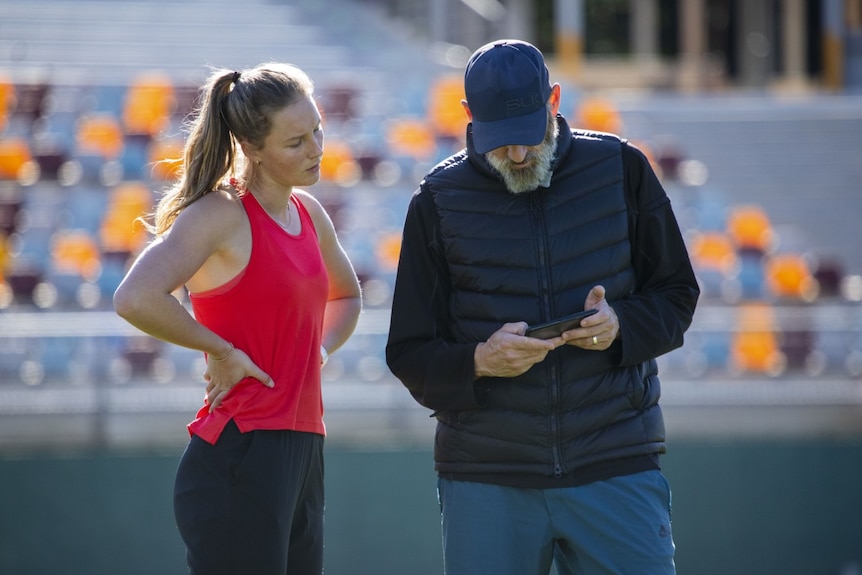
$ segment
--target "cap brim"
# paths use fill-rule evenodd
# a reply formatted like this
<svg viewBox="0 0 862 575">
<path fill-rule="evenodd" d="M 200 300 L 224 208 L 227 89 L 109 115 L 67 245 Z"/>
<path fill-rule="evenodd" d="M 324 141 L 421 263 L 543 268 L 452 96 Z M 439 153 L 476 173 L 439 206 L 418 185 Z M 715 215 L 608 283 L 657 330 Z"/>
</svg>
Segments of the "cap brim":
<svg viewBox="0 0 862 575">
<path fill-rule="evenodd" d="M 474 117 L 472 125 L 473 146 L 477 153 L 484 154 L 499 147 L 513 145 L 534 146 L 539 144 L 544 140 L 547 130 L 547 107 L 542 107 L 538 110 L 528 114 L 487 122 L 477 121 Z"/>
</svg>

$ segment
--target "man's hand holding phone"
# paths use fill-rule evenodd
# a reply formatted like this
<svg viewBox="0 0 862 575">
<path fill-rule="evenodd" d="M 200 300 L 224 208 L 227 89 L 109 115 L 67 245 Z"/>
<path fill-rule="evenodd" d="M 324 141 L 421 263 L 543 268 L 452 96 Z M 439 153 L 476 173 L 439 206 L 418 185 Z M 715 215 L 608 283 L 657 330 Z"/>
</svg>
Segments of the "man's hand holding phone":
<svg viewBox="0 0 862 575">
<path fill-rule="evenodd" d="M 529 326 L 524 334 L 529 337 L 551 340 L 593 351 L 602 351 L 608 349 L 619 336 L 619 320 L 614 309 L 610 306 L 605 298 L 605 290 L 603 286 L 597 285 L 590 290 L 585 302 L 585 311 L 558 319 L 544 324 Z M 582 325 L 582 320 L 598 313 L 596 318 Z M 567 332 L 571 333 L 563 340 L 562 335 Z"/>
<path fill-rule="evenodd" d="M 598 309 L 588 309 L 583 311 L 556 319 L 549 322 L 528 326 L 525 333 L 525 337 L 531 337 L 541 339 L 550 339 L 561 336 L 565 332 L 575 328 L 580 327 L 581 320 L 598 312 Z"/>
</svg>

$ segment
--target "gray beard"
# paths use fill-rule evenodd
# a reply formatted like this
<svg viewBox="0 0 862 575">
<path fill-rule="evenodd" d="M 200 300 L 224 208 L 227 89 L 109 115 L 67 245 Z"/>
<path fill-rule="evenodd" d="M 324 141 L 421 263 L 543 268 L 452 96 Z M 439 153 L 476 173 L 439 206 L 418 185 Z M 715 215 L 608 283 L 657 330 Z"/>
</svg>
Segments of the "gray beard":
<svg viewBox="0 0 862 575">
<path fill-rule="evenodd" d="M 554 121 L 552 130 L 550 126 L 545 139 L 539 146 L 529 151 L 525 160 L 531 166 L 524 168 L 516 168 L 512 161 L 507 157 L 501 159 L 494 156 L 489 152 L 484 157 L 500 176 L 509 192 L 513 194 L 519 194 L 532 191 L 549 181 L 552 173 L 552 166 L 556 151 L 558 130 Z"/>
</svg>

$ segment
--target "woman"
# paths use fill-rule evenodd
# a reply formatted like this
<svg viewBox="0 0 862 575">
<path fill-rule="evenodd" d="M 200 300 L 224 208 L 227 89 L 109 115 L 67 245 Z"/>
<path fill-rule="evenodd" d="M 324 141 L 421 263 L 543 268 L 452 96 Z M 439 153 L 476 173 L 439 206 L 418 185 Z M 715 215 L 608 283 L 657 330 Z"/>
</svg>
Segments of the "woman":
<svg viewBox="0 0 862 575">
<path fill-rule="evenodd" d="M 264 64 L 243 72 L 220 71 L 213 74 L 204 89 L 201 105 L 185 145 L 182 176 L 158 203 L 151 228 L 156 238 L 138 257 L 114 295 L 115 311 L 140 330 L 165 341 L 206 353 L 206 400 L 189 427 L 191 438 L 178 467 L 174 497 L 175 514 L 192 574 L 251 573 L 258 575 L 322 573 L 323 544 L 323 436 L 320 370 L 329 354 L 343 345 L 355 328 L 361 308 L 360 286 L 325 209 L 310 195 L 295 186 L 311 186 L 319 180 L 323 143 L 321 120 L 310 79 L 296 67 L 283 64 Z M 189 292 L 193 315 L 171 294 L 183 285 Z"/>
</svg>

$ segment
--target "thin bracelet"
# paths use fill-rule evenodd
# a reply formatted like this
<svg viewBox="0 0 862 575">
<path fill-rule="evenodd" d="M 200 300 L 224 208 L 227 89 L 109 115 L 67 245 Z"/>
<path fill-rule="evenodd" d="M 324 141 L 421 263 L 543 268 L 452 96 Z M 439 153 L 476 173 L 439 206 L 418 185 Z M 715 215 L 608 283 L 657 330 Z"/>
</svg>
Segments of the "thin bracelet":
<svg viewBox="0 0 862 575">
<path fill-rule="evenodd" d="M 231 342 L 229 342 L 230 346 L 229 350 L 223 357 L 217 358 L 211 355 L 208 357 L 214 361 L 220 362 L 228 359 L 234 350 L 235 348 L 234 344 Z"/>
</svg>

